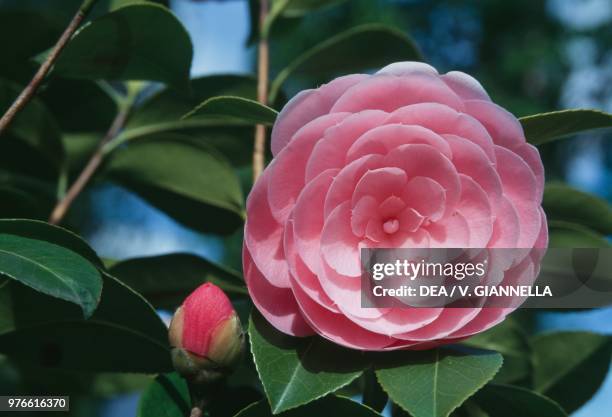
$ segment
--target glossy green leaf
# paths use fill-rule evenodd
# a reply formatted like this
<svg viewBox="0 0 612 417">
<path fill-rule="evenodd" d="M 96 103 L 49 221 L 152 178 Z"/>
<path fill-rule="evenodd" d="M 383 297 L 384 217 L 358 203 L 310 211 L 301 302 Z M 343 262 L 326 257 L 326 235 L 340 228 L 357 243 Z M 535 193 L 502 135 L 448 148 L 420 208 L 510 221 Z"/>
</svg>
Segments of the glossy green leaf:
<svg viewBox="0 0 612 417">
<path fill-rule="evenodd" d="M 172 370 L 166 327 L 152 307 L 138 294 L 111 276 L 105 275 L 101 302 L 91 318 L 84 320 L 76 307 L 61 300 L 44 296 L 14 281 L 0 289 L 0 352 L 35 366 L 72 370 L 98 372 L 121 372 L 148 373 L 167 372 Z"/>
<path fill-rule="evenodd" d="M 531 349 L 527 335 L 519 325 L 511 317 L 507 317 L 503 322 L 484 332 L 475 335 L 461 343 L 476 348 L 490 350 L 498 352 L 503 355 L 504 361 L 500 370 L 495 376 L 493 381 L 500 383 L 509 383 L 522 382 L 531 378 L 532 366 Z"/>
<path fill-rule="evenodd" d="M 46 88 L 38 94 L 53 115 L 64 132 L 99 132 L 98 140 L 109 128 L 118 111 L 117 104 L 108 92 L 109 87 L 102 82 L 96 82 L 88 80 L 73 80 L 56 78 L 49 81 Z"/>
<path fill-rule="evenodd" d="M 186 120 L 181 118 L 204 101 L 216 96 L 229 95 L 253 99 L 256 97 L 256 81 L 253 77 L 237 75 L 213 75 L 191 80 L 191 90 L 187 92 L 174 88 L 167 88 L 154 95 L 141 106 L 136 108 L 127 123 L 126 128 L 108 147 L 114 148 L 125 142 L 142 139 L 152 135 L 174 132 L 188 135 L 195 141 L 207 144 L 218 150 L 235 165 L 242 165 L 250 163 L 252 158 L 253 136 L 252 123 L 246 123 L 234 120 L 221 120 L 212 118 L 206 115 L 195 115 Z"/>
<path fill-rule="evenodd" d="M 575 410 L 591 398 L 603 382 L 609 369 L 612 352 L 612 339 L 608 336 L 585 332 L 557 332 L 535 336 L 531 341 L 534 353 L 534 385 L 535 389 L 556 401 L 569 413 Z"/>
<path fill-rule="evenodd" d="M 586 193 L 561 183 L 548 183 L 544 189 L 543 207 L 547 216 L 548 220 L 557 220 L 579 224 L 590 228 L 605 235 L 612 234 L 612 206 L 605 201 L 591 194 Z"/>
<path fill-rule="evenodd" d="M 43 102 L 35 97 L 15 118 L 8 130 L 8 134 L 14 137 L 8 137 L 4 133 L 0 139 L 0 145 L 4 147 L 7 141 L 16 139 L 24 142 L 31 148 L 37 151 L 56 166 L 60 165 L 63 159 L 64 151 L 61 139 L 59 128 L 55 120 Z M 0 114 L 3 114 L 10 106 L 21 92 L 23 88 L 19 85 L 10 81 L 0 78 Z M 4 154 L 8 153 L 7 149 L 0 148 L 0 153 Z"/>
<path fill-rule="evenodd" d="M 519 416 L 524 417 L 567 417 L 567 415 L 559 405 L 550 399 L 540 394 L 518 386 L 490 384 L 476 394 L 475 400 L 479 407 L 480 407 L 492 417 L 515 417 Z"/>
<path fill-rule="evenodd" d="M 541 144 L 570 135 L 581 133 L 595 129 L 612 128 L 612 114 L 596 110 L 586 109 L 571 109 L 565 110 L 538 114 L 525 117 L 519 119 L 523 127 L 527 140 L 531 143 L 537 145 Z"/>
<path fill-rule="evenodd" d="M 278 113 L 273 109 L 267 106 L 261 104 L 254 100 L 241 97 L 231 96 L 219 96 L 208 99 L 184 116 L 183 119 L 188 120 L 198 116 L 207 116 L 211 118 L 230 122 L 234 121 L 257 124 L 263 124 L 270 125 L 274 123 Z"/>
<path fill-rule="evenodd" d="M 158 138 L 152 138 L 132 143 L 125 147 L 117 149 L 110 155 L 105 173 L 107 177 L 130 189 L 176 219 L 189 227 L 208 232 L 223 233 L 230 233 L 239 227 L 243 220 L 243 196 L 237 176 L 224 158 L 212 149 L 201 144 L 184 140 L 181 136 L 168 134 Z"/>
<path fill-rule="evenodd" d="M 37 240 L 45 241 L 65 248 L 80 255 L 98 267 L 102 267 L 102 263 L 95 252 L 82 238 L 70 231 L 61 227 L 52 225 L 42 221 L 18 219 L 0 219 L 0 234 L 9 234 Z"/>
<path fill-rule="evenodd" d="M 100 274 L 94 265 L 78 254 L 61 246 L 41 240 L 27 238 L 10 234 L 0 233 L 0 274 L 14 279 L 42 293 L 74 303 L 81 307 L 86 317 L 90 317 L 98 305 L 102 289 L 102 282 Z"/>
<path fill-rule="evenodd" d="M 242 279 L 238 273 L 215 264 L 203 258 L 188 254 L 171 254 L 158 256 L 131 259 L 114 264 L 110 270 L 112 274 L 147 298 L 152 304 L 159 308 L 173 309 L 180 305 L 185 298 L 196 288 L 204 282 L 212 282 L 231 295 L 244 295 L 248 293 Z"/>
<path fill-rule="evenodd" d="M 446 417 L 455 409 L 492 379 L 501 367 L 503 360 L 502 355 L 494 352 L 480 351 L 462 351 L 447 349 L 434 349 L 426 351 L 402 352 L 392 353 L 381 358 L 377 366 L 377 374 L 379 382 L 388 394 L 391 400 L 400 406 L 414 417 Z"/>
<path fill-rule="evenodd" d="M 262 31 L 262 36 L 266 38 L 269 34 L 273 23 L 280 17 L 299 17 L 311 12 L 322 8 L 331 7 L 345 2 L 347 0 L 272 0 L 270 9 L 263 26 Z"/>
<path fill-rule="evenodd" d="M 153 4 L 134 4 L 119 8 L 92 21 L 79 30 L 60 56 L 54 68 L 54 73 L 69 78 L 105 79 L 112 80 L 153 80 L 175 85 L 183 88 L 187 87 L 193 51 L 191 41 L 187 32 L 178 19 L 165 7 Z"/>
<path fill-rule="evenodd" d="M 255 312 L 251 317 L 249 328 L 250 343 L 254 361 L 272 410 L 276 414 L 303 405 L 331 393 L 355 380 L 361 374 L 367 363 L 363 353 L 346 349 L 318 337 L 296 338 L 285 335 L 273 328 L 262 316 Z"/>
<path fill-rule="evenodd" d="M 187 385 L 184 379 L 174 372 L 167 374 L 162 374 L 156 377 L 146 389 L 143 393 L 138 408 L 138 417 L 184 417 L 190 414 L 191 402 Z"/>
<path fill-rule="evenodd" d="M 549 247 L 554 248 L 606 248 L 611 246 L 610 242 L 602 235 L 590 229 L 578 224 L 554 220 L 549 222 Z"/>
<path fill-rule="evenodd" d="M 264 400 L 253 404 L 238 413 L 235 417 L 271 417 L 275 415 L 282 417 L 342 416 L 359 417 L 380 417 L 380 415 L 368 407 L 346 398 L 337 396 L 328 396 L 319 400 L 298 408 L 277 414 L 272 412 L 269 405 Z"/>
<path fill-rule="evenodd" d="M 52 208 L 52 203 L 44 196 L 37 195 L 30 190 L 27 190 L 10 183 L 6 184 L 0 178 L 0 201 L 2 201 L 0 208 L 0 218 L 10 218 L 21 217 L 33 219 L 43 219 L 48 217 L 48 214 Z"/>
<path fill-rule="evenodd" d="M 367 24 L 352 28 L 330 38 L 299 56 L 277 75 L 271 84 L 270 93 L 270 101 L 273 102 L 281 88 L 289 77 L 305 73 L 311 76 L 322 78 L 329 78 L 336 75 L 381 67 L 391 62 L 407 60 L 422 60 L 422 56 L 415 43 L 403 32 L 395 28 L 379 24 Z M 362 51 L 368 51 L 365 55 Z"/>
<path fill-rule="evenodd" d="M 191 80 L 191 89 L 187 92 L 172 87 L 168 87 L 155 94 L 141 105 L 135 109 L 127 123 L 126 130 L 130 130 L 140 127 L 170 122 L 178 123 L 182 117 L 201 103 L 213 97 L 230 95 L 252 99 L 256 99 L 257 80 L 251 76 L 227 74 L 221 75 L 213 75 L 196 78 Z M 202 116 L 202 120 L 207 119 Z"/>
</svg>

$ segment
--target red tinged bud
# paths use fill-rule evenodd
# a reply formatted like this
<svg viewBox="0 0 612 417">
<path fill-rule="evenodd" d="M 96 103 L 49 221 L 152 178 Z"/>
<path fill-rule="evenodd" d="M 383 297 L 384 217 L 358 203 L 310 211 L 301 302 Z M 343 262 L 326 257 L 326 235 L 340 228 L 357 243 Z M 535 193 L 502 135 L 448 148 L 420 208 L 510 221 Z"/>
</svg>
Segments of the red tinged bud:
<svg viewBox="0 0 612 417">
<path fill-rule="evenodd" d="M 199 379 L 213 379 L 228 372 L 238 361 L 241 357 L 244 343 L 244 337 L 239 319 L 230 301 L 223 291 L 212 283 L 205 283 L 188 296 L 181 307 L 177 310 L 170 325 L 169 334 L 170 343 L 174 348 L 172 353 L 174 365 L 177 371 L 187 377 Z"/>
</svg>

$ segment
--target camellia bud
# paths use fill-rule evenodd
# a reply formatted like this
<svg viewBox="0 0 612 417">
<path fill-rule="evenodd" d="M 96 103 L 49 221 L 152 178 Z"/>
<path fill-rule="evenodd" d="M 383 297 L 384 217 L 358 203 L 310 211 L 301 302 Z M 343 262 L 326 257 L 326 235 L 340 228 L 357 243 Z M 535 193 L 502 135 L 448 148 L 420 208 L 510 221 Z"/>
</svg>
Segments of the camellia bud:
<svg viewBox="0 0 612 417">
<path fill-rule="evenodd" d="M 204 283 L 186 298 L 183 304 L 176 312 L 171 321 L 169 332 L 170 343 L 173 347 L 172 356 L 174 366 L 177 371 L 186 378 L 199 383 L 209 382 L 229 373 L 241 358 L 244 344 L 244 336 L 240 321 L 230 301 L 224 292 L 212 283 Z"/>
</svg>

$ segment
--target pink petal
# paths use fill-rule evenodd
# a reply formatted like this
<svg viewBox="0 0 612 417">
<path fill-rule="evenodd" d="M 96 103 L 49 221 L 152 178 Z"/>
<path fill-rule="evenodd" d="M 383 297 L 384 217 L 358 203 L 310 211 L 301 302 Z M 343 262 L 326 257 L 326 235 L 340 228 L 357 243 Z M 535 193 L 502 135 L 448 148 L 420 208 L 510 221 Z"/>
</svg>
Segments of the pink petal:
<svg viewBox="0 0 612 417">
<path fill-rule="evenodd" d="M 472 178 L 485 192 L 489 198 L 495 201 L 501 197 L 502 191 L 502 183 L 493 163 L 486 155 L 481 148 L 466 139 L 453 135 L 443 135 L 447 140 L 452 150 L 453 156 L 452 162 L 459 173 L 464 174 Z"/>
<path fill-rule="evenodd" d="M 274 286 L 269 283 L 261 273 L 252 261 L 248 250 L 245 246 L 243 249 L 243 268 L 247 285 L 253 302 L 262 315 L 275 327 L 282 332 L 288 334 L 295 336 L 308 336 L 314 333 L 312 329 L 304 319 L 293 295 L 291 290 Z"/>
<path fill-rule="evenodd" d="M 401 212 L 397 218 L 400 224 L 400 230 L 406 232 L 415 232 L 422 224 L 425 218 L 412 208 L 407 207 Z"/>
<path fill-rule="evenodd" d="M 383 219 L 392 216 L 396 216 L 406 208 L 406 204 L 401 198 L 394 195 L 391 195 L 380 203 L 380 205 L 375 209 Z"/>
<path fill-rule="evenodd" d="M 358 201 L 352 209 L 351 220 L 351 226 L 353 233 L 357 236 L 362 236 L 365 234 L 368 223 L 372 218 L 377 216 L 379 204 L 373 196 L 365 196 Z"/>
<path fill-rule="evenodd" d="M 347 117 L 348 113 L 336 113 L 319 117 L 301 128 L 295 134 L 291 142 L 279 153 L 268 167 L 266 171 L 272 171 L 269 175 L 268 198 L 272 214 L 281 224 L 286 220 L 305 184 L 305 169 L 308 158 L 316 142 L 322 137 L 325 130 Z"/>
<path fill-rule="evenodd" d="M 421 215 L 433 221 L 439 220 L 445 212 L 446 191 L 439 183 L 432 179 L 427 177 L 418 176 L 411 179 L 408 183 L 402 196 L 404 201 Z"/>
<path fill-rule="evenodd" d="M 493 139 L 494 143 L 505 147 L 512 148 L 518 144 L 525 141 L 523 130 L 521 125 L 517 119 L 509 112 L 496 104 L 489 101 L 481 100 L 465 100 L 466 113 L 471 115 L 481 122 L 487 130 Z"/>
<path fill-rule="evenodd" d="M 426 341 L 443 339 L 457 330 L 463 327 L 473 319 L 478 314 L 480 310 L 476 308 L 467 308 L 454 307 L 450 308 L 444 308 L 436 320 L 424 326 L 417 329 L 399 334 L 394 334 L 393 337 L 413 341 Z"/>
<path fill-rule="evenodd" d="M 486 100 L 490 101 L 490 97 L 480 83 L 473 77 L 465 73 L 458 71 L 451 71 L 441 76 L 442 80 L 461 98 L 464 100 L 476 99 L 474 100 Z"/>
<path fill-rule="evenodd" d="M 482 148 L 492 162 L 496 162 L 493 147 L 493 140 L 483 125 L 477 120 L 471 116 L 461 113 L 447 106 L 436 103 L 419 103 L 400 108 L 392 113 L 386 123 L 399 123 L 422 126 L 439 134 L 453 134 L 467 139 L 473 142 Z"/>
<path fill-rule="evenodd" d="M 493 223 L 492 210 L 486 193 L 475 181 L 466 175 L 460 174 L 462 192 L 460 201 L 457 210 L 467 221 L 470 232 L 470 241 L 468 247 L 475 248 L 483 248 L 487 247 L 493 232 Z"/>
<path fill-rule="evenodd" d="M 288 270 L 283 247 L 283 227 L 273 218 L 268 202 L 267 193 L 270 171 L 266 169 L 255 184 L 247 199 L 247 218 L 245 226 L 245 245 L 249 250 L 254 262 L 262 273 L 274 286 L 289 288 Z"/>
<path fill-rule="evenodd" d="M 350 202 L 347 201 L 335 208 L 326 220 L 323 229 L 321 237 L 321 253 L 326 262 L 337 272 L 342 275 L 355 277 L 360 276 L 361 272 L 359 243 L 360 239 L 353 234 L 350 223 L 351 207 Z"/>
<path fill-rule="evenodd" d="M 390 167 L 388 168 L 381 168 L 368 171 L 361 177 L 356 186 L 352 198 L 353 204 L 356 204 L 362 197 L 369 196 L 373 197 L 377 202 L 381 203 L 390 196 L 395 195 L 401 195 L 406 183 L 406 175 L 402 169 Z"/>
<path fill-rule="evenodd" d="M 429 177 L 438 183 L 444 188 L 446 195 L 446 213 L 453 209 L 459 199 L 460 191 L 460 185 L 458 175 L 452 163 L 438 151 L 430 146 L 419 144 L 413 145 L 403 145 L 390 152 L 385 158 L 385 165 L 392 167 L 394 166 L 404 170 L 408 179 L 418 176 Z"/>
<path fill-rule="evenodd" d="M 284 244 L 290 271 L 292 285 L 299 285 L 304 292 L 311 298 L 325 308 L 331 311 L 338 313 L 339 311 L 332 300 L 329 298 L 321 286 L 317 277 L 304 263 L 302 259 L 295 249 L 293 229 L 293 222 L 291 218 L 288 222 L 285 232 L 285 237 Z"/>
<path fill-rule="evenodd" d="M 346 201 L 351 201 L 357 183 L 368 170 L 379 168 L 382 163 L 383 157 L 379 155 L 369 155 L 344 166 L 334 180 L 327 195 L 324 208 L 324 216 L 327 218 L 336 207 Z"/>
<path fill-rule="evenodd" d="M 513 151 L 523 159 L 531 169 L 535 177 L 536 183 L 536 195 L 541 197 L 536 201 L 541 204 L 541 198 L 543 194 L 545 178 L 544 177 L 544 169 L 538 149 L 534 146 L 528 143 L 525 143 L 512 149 Z"/>
<path fill-rule="evenodd" d="M 488 247 L 491 248 L 516 248 L 520 232 L 520 224 L 518 214 L 514 206 L 507 197 L 503 196 L 497 203 L 492 205 L 493 214 L 494 218 L 493 231 Z"/>
<path fill-rule="evenodd" d="M 410 61 L 406 61 L 402 62 L 398 62 L 390 64 L 386 66 L 379 70 L 376 74 L 389 74 L 399 76 L 405 76 L 417 73 L 423 73 L 434 76 L 438 76 L 438 71 L 433 67 L 427 64 L 422 62 Z"/>
<path fill-rule="evenodd" d="M 534 203 L 538 202 L 537 188 L 535 176 L 525 161 L 513 152 L 501 146 L 496 146 L 495 150 L 498 163 L 497 170 L 503 185 L 503 192 L 514 200 L 520 200 L 529 201 Z"/>
<path fill-rule="evenodd" d="M 343 314 L 335 314 L 321 307 L 307 296 L 303 292 L 297 285 L 294 292 L 300 306 L 311 326 L 322 336 L 336 343 L 346 347 L 362 350 L 380 350 L 394 342 L 391 338 L 368 331 L 350 321 Z"/>
<path fill-rule="evenodd" d="M 320 271 L 320 239 L 324 224 L 323 210 L 325 198 L 328 190 L 338 170 L 327 170 L 308 184 L 301 193 L 298 199 L 293 212 L 293 227 L 295 242 L 295 248 L 305 263 L 312 272 L 316 274 Z"/>
<path fill-rule="evenodd" d="M 296 131 L 319 116 L 330 113 L 330 109 L 339 97 L 351 86 L 368 77 L 367 75 L 355 74 L 337 78 L 315 90 L 306 90 L 301 92 L 292 98 L 284 107 L 278 116 L 273 128 L 271 135 L 271 146 L 273 155 L 276 156 L 291 140 Z"/>
<path fill-rule="evenodd" d="M 440 220 L 425 227 L 430 237 L 430 247 L 435 248 L 467 248 L 469 245 L 471 234 L 468 223 L 464 216 L 458 212 L 444 217 Z"/>
<path fill-rule="evenodd" d="M 353 161 L 363 156 L 370 154 L 378 154 L 385 155 L 391 150 L 406 144 L 427 144 L 437 149 L 449 159 L 452 157 L 450 149 L 447 143 L 442 137 L 430 130 L 416 125 L 389 124 L 374 128 L 366 133 L 358 139 L 348 151 L 346 156 L 347 162 Z"/>
<path fill-rule="evenodd" d="M 369 109 L 377 109 L 390 112 L 396 109 L 410 104 L 426 102 L 434 102 L 441 103 L 460 111 L 464 109 L 463 103 L 452 90 L 437 77 L 421 72 L 404 76 L 397 76 L 385 74 L 374 75 L 349 88 L 338 100 L 332 108 L 331 112 L 339 112 L 343 111 L 354 112 Z"/>
<path fill-rule="evenodd" d="M 345 119 L 337 125 L 327 130 L 321 140 L 317 142 L 308 161 L 306 168 L 306 181 L 308 182 L 319 174 L 327 169 L 344 167 L 347 151 L 360 136 L 371 129 L 384 123 L 388 116 L 388 113 L 378 110 L 366 110 L 358 113 L 353 114 Z"/>
</svg>

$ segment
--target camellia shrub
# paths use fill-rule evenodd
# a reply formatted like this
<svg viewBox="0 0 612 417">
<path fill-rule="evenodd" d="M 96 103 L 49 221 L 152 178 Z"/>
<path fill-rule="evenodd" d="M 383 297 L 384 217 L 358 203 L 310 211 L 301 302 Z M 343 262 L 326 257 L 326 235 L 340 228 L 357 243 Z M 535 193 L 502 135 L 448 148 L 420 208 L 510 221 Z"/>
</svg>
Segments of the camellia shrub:
<svg viewBox="0 0 612 417">
<path fill-rule="evenodd" d="M 347 1 L 251 0 L 251 43 L 257 50 L 257 71 L 254 75 L 229 74 L 190 78 L 193 48 L 189 34 L 164 1 L 49 0 L 45 1 L 0 0 L 0 33 L 4 55 L 0 71 L 0 395 L 70 395 L 71 415 L 95 415 L 99 399 L 140 390 L 139 416 L 356 416 L 471 417 L 568 416 L 596 394 L 610 366 L 612 342 L 608 336 L 586 332 L 534 333 L 534 310 L 475 305 L 468 308 L 362 307 L 360 251 L 365 248 L 443 248 L 520 249 L 521 253 L 498 269 L 501 278 L 533 280 L 550 266 L 541 257 L 547 247 L 610 248 L 612 211 L 607 202 L 559 182 L 548 181 L 541 146 L 585 131 L 612 127 L 612 115 L 595 109 L 571 109 L 516 117 L 487 93 L 487 83 L 458 70 L 442 73 L 428 64 L 414 41 L 398 27 L 381 23 L 360 24 L 341 30 L 309 49 L 274 54 L 293 34 L 287 28 L 323 9 L 340 14 Z M 79 234 L 89 215 L 78 200 L 100 182 L 112 182 L 137 195 L 188 228 L 219 237 L 232 260 L 230 266 L 185 253 L 117 260 L 101 259 Z M 173 313 L 169 326 L 160 318 L 161 310 Z"/>
</svg>

